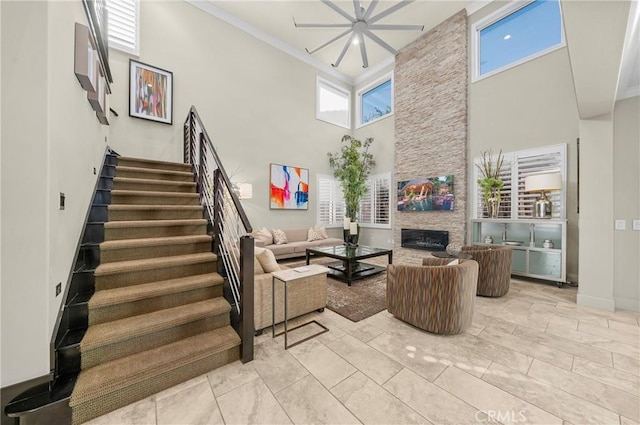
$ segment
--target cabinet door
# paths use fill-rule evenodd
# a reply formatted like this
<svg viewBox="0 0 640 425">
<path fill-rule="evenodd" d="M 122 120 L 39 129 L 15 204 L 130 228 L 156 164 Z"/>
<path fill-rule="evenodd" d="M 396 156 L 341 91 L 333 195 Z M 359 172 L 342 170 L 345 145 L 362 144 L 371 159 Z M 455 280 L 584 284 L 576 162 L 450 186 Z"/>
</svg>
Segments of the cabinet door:
<svg viewBox="0 0 640 425">
<path fill-rule="evenodd" d="M 518 249 L 513 247 L 512 252 L 513 252 L 512 261 L 512 272 L 520 274 L 528 274 L 527 265 L 527 251 Z"/>
<path fill-rule="evenodd" d="M 560 252 L 553 252 L 531 251 L 529 253 L 529 273 L 531 274 L 543 276 L 549 276 L 558 279 L 560 279 L 562 275 L 562 260 Z"/>
</svg>

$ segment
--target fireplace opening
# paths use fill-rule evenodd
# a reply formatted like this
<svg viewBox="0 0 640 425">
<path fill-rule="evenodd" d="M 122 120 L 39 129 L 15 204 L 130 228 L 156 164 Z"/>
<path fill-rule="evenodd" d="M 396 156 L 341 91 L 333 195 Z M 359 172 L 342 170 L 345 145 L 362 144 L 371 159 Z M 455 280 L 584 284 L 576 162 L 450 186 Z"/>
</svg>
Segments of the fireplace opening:
<svg viewBox="0 0 640 425">
<path fill-rule="evenodd" d="M 445 251 L 446 247 L 449 243 L 449 231 L 414 229 L 401 229 L 401 247 L 433 251 Z"/>
</svg>

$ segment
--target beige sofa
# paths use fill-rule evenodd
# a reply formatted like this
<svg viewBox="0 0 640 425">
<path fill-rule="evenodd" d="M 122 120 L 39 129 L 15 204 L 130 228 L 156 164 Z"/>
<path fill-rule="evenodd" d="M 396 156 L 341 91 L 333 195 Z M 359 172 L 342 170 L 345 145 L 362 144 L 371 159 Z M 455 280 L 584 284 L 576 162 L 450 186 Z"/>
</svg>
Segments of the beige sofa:
<svg viewBox="0 0 640 425">
<path fill-rule="evenodd" d="M 317 310 L 322 311 L 327 303 L 327 277 L 325 273 L 297 281 L 288 287 L 288 315 L 289 319 Z M 259 270 L 255 270 L 254 281 L 254 327 L 257 332 L 272 326 L 272 273 L 259 273 Z M 275 288 L 276 306 L 276 323 L 284 322 L 284 285 L 280 282 L 276 282 Z M 279 266 L 284 269 L 284 266 Z"/>
<path fill-rule="evenodd" d="M 273 239 L 269 242 L 267 237 L 267 241 L 261 240 L 260 236 L 254 232 L 255 244 L 259 247 L 265 247 L 272 251 L 278 260 L 282 259 L 305 256 L 307 248 L 314 247 L 343 245 L 343 239 L 329 237 L 325 239 L 308 242 L 308 235 L 309 227 L 304 228 L 297 228 L 281 229 L 285 234 L 287 238 L 287 243 L 278 245 L 273 243 Z"/>
</svg>

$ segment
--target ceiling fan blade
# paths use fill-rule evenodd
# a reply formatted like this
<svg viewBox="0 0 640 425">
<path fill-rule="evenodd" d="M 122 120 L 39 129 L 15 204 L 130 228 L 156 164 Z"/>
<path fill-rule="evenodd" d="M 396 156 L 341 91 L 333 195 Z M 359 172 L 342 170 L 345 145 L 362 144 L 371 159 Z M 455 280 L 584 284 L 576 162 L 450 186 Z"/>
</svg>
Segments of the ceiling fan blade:
<svg viewBox="0 0 640 425">
<path fill-rule="evenodd" d="M 327 46 L 341 38 L 348 34 L 351 30 L 350 28 L 342 33 L 331 39 L 322 45 L 311 51 L 307 49 L 306 49 L 309 54 L 312 54 Z"/>
<path fill-rule="evenodd" d="M 361 57 L 362 57 L 362 67 L 364 68 L 368 68 L 368 60 L 367 56 L 365 43 L 364 36 L 361 36 L 359 41 Z"/>
<path fill-rule="evenodd" d="M 390 25 L 382 24 L 376 24 L 372 25 L 369 25 L 367 28 L 371 30 L 409 30 L 424 31 L 424 25 L 396 25 L 388 24 Z"/>
<path fill-rule="evenodd" d="M 353 0 L 355 15 L 357 20 L 362 20 L 363 18 L 363 12 L 360 4 L 360 0 Z"/>
<path fill-rule="evenodd" d="M 356 21 L 349 15 L 339 7 L 330 1 L 328 0 L 321 0 L 322 2 L 347 19 L 348 20 L 352 23 Z"/>
<path fill-rule="evenodd" d="M 368 20 L 369 23 L 373 23 L 406 6 L 416 0 L 404 0 L 390 7 L 377 15 L 373 17 Z"/>
<path fill-rule="evenodd" d="M 296 23 L 294 20 L 294 26 L 297 28 L 351 28 L 352 24 L 348 23 L 342 24 L 324 24 L 302 23 Z"/>
<path fill-rule="evenodd" d="M 395 49 L 378 37 L 370 31 L 368 30 L 367 30 L 363 33 L 366 35 L 373 41 L 378 44 L 382 47 L 384 48 L 394 55 L 398 53 Z"/>
<path fill-rule="evenodd" d="M 331 65 L 334 67 L 339 67 L 340 64 L 347 51 L 352 43 L 352 37 L 350 37 L 347 41 L 337 60 L 334 64 Z"/>
<path fill-rule="evenodd" d="M 373 12 L 378 2 L 378 0 L 372 0 L 368 8 L 363 17 L 363 20 L 367 21 Z"/>
</svg>

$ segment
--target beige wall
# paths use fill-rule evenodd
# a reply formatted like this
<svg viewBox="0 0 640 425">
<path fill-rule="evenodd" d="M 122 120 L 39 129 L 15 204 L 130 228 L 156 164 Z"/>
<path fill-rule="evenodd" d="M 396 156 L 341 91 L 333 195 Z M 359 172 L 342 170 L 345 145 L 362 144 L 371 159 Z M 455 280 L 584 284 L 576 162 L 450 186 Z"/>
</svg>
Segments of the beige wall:
<svg viewBox="0 0 640 425">
<path fill-rule="evenodd" d="M 568 242 L 567 247 L 567 279 L 576 282 L 578 273 L 578 238 L 577 191 L 577 153 L 576 140 L 579 134 L 577 109 L 568 54 L 565 47 L 487 78 L 470 83 L 469 98 L 469 157 L 468 174 L 474 176 L 473 161 L 484 150 L 508 152 L 567 143 L 568 180 L 567 193 Z M 470 35 L 471 25 L 497 9 L 501 4 L 492 4 L 470 16 Z M 470 191 L 468 199 L 473 199 Z"/>
<path fill-rule="evenodd" d="M 640 218 L 640 98 L 636 97 L 620 101 L 615 104 L 613 122 L 613 213 L 614 219 L 623 219 L 626 223 L 626 230 L 614 230 L 613 235 L 613 248 L 615 254 L 613 258 L 613 273 L 614 279 L 613 292 L 616 308 L 640 311 L 640 262 L 637 261 L 640 256 L 640 231 L 634 231 L 632 227 L 632 221 Z"/>
<path fill-rule="evenodd" d="M 0 5 L 2 9 L 2 124 L 2 265 L 2 342 L 1 385 L 4 386 L 49 373 L 49 343 L 62 296 L 55 297 L 55 285 L 61 281 L 64 293 L 73 258 L 95 182 L 93 167 L 99 167 L 105 147 L 104 140 L 107 130 L 99 124 L 73 72 L 74 22 L 87 23 L 81 2 L 14 2 L 2 1 Z M 66 194 L 66 207 L 64 211 L 58 210 L 58 198 L 60 191 Z"/>
<path fill-rule="evenodd" d="M 140 61 L 172 71 L 174 80 L 174 122 L 172 126 L 128 117 L 128 80 L 129 56 L 111 50 L 111 62 L 115 81 L 111 105 L 120 115 L 111 126 L 110 144 L 121 155 L 182 161 L 182 125 L 190 105 L 196 105 L 227 172 L 234 175 L 232 180 L 253 183 L 253 199 L 242 201 L 253 227 L 287 227 L 316 224 L 316 179 L 318 173 L 330 174 L 327 152 L 337 150 L 342 137 L 348 130 L 315 119 L 316 69 L 294 58 L 184 2 L 141 2 Z M 310 202 L 308 211 L 275 211 L 269 209 L 268 184 L 270 163 L 281 163 L 310 169 Z"/>
</svg>

